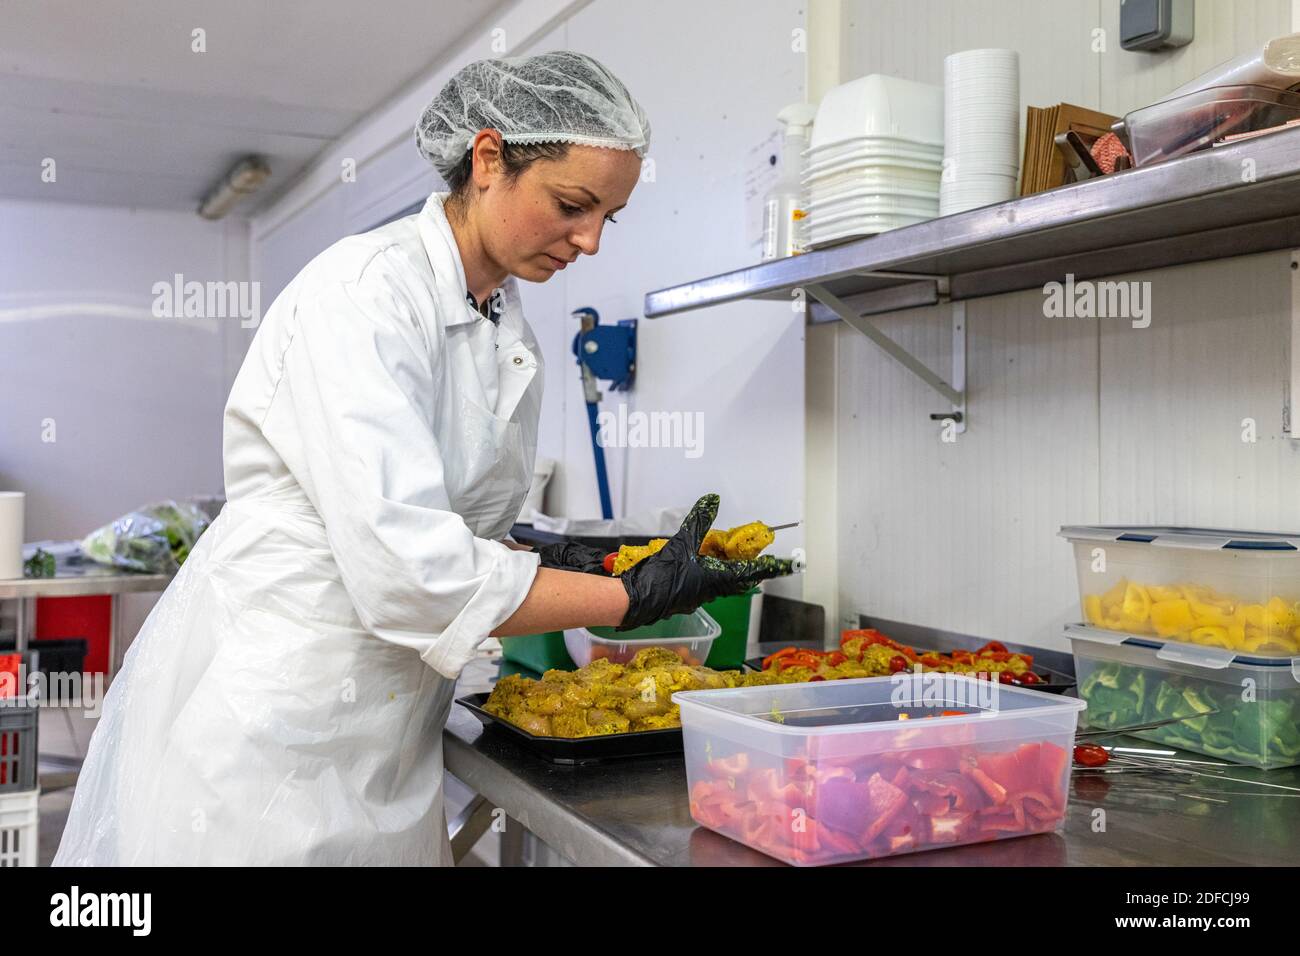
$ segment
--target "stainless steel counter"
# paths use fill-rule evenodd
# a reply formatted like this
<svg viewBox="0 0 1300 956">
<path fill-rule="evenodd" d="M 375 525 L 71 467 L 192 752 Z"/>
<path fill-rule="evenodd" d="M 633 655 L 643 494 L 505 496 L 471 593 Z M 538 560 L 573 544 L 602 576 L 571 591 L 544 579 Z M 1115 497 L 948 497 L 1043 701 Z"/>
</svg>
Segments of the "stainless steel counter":
<svg viewBox="0 0 1300 956">
<path fill-rule="evenodd" d="M 39 545 L 56 555 L 55 577 L 0 579 L 0 600 L 14 600 L 16 604 L 16 646 L 18 650 L 25 650 L 35 637 L 35 603 L 38 598 L 111 595 L 108 680 L 117 672 L 124 651 L 120 633 L 120 603 L 116 597 L 121 594 L 165 591 L 173 575 L 132 572 L 95 563 L 78 555 L 75 543 L 45 541 L 25 545 L 24 558 L 30 557 Z"/>
<path fill-rule="evenodd" d="M 579 865 L 752 866 L 785 865 L 695 824 L 689 812 L 684 763 L 680 757 L 645 758 L 581 767 L 554 766 L 527 752 L 499 731 L 485 729 L 469 712 L 455 704 L 444 734 L 446 769 L 560 853 Z M 873 866 L 1020 866 L 1131 865 L 1197 866 L 1300 863 L 1300 793 L 1230 793 L 1247 789 L 1202 777 L 1180 787 L 1221 803 L 1176 796 L 1175 784 L 1167 778 L 1120 774 L 1073 778 L 1066 824 L 1061 832 L 927 852 L 861 864 Z M 1264 772 L 1242 767 L 1231 770 L 1229 775 L 1300 788 L 1300 768 Z M 1127 738 L 1115 738 L 1114 743 L 1142 747 L 1161 746 Z M 1104 810 L 1104 831 L 1094 831 L 1097 808 Z"/>
</svg>

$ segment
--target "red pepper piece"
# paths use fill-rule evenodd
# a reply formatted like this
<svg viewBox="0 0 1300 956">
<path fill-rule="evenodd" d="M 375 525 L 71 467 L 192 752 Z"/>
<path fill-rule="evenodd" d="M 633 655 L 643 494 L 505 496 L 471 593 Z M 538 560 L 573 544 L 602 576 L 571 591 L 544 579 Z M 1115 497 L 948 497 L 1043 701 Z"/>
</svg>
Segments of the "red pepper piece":
<svg viewBox="0 0 1300 956">
<path fill-rule="evenodd" d="M 1006 788 L 988 775 L 984 770 L 973 764 L 963 764 L 961 772 L 966 775 L 996 804 L 1002 804 L 1006 802 L 1008 794 Z"/>
<path fill-rule="evenodd" d="M 724 780 L 728 778 L 738 778 L 747 772 L 749 768 L 749 754 L 741 752 L 725 758 L 715 758 L 707 764 L 708 773 Z"/>
<path fill-rule="evenodd" d="M 782 658 L 798 653 L 799 649 L 792 646 L 780 650 L 770 655 L 763 660 L 763 669 L 766 670 L 770 668 L 774 662 Z"/>
<path fill-rule="evenodd" d="M 960 842 L 967 836 L 974 813 L 956 813 L 943 816 L 935 816 L 930 818 L 930 841 L 934 843 L 955 843 Z"/>
<path fill-rule="evenodd" d="M 911 769 L 929 771 L 939 770 L 956 771 L 960 766 L 960 754 L 958 750 L 948 747 L 933 747 L 920 750 L 901 752 L 899 756 L 903 763 Z"/>
<path fill-rule="evenodd" d="M 948 813 L 951 807 L 949 798 L 929 791 L 921 791 L 912 797 L 913 807 L 921 814 L 925 816 L 943 815 Z"/>
<path fill-rule="evenodd" d="M 1036 788 L 1048 794 L 1055 806 L 1064 807 L 1066 800 L 1065 789 L 1070 760 L 1069 754 L 1064 748 L 1049 742 L 1042 742 L 1040 746 L 1039 763 L 1039 780 Z"/>
<path fill-rule="evenodd" d="M 862 843 L 869 843 L 882 833 L 891 821 L 906 807 L 910 807 L 906 793 L 876 773 L 865 784 L 872 819 L 862 836 Z"/>
</svg>

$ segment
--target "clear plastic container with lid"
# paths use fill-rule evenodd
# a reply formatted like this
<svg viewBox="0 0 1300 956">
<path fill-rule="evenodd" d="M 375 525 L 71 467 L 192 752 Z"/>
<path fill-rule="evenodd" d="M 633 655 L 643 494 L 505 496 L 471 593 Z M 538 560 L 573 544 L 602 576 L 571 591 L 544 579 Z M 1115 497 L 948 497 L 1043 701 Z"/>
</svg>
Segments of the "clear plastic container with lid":
<svg viewBox="0 0 1300 956">
<path fill-rule="evenodd" d="M 1139 639 L 1088 626 L 1072 625 L 1065 632 L 1072 643 L 1079 694 L 1087 703 L 1087 724 L 1096 729 L 1116 729 L 1178 718 L 1186 719 L 1134 734 L 1139 737 L 1237 763 L 1268 769 L 1300 765 L 1300 665 L 1284 660 L 1239 656 L 1221 657 L 1212 650 L 1178 643 Z"/>
<path fill-rule="evenodd" d="M 1074 545 L 1083 621 L 1092 626 L 1143 638 L 1183 642 L 1216 650 L 1226 660 L 1238 655 L 1280 660 L 1300 656 L 1300 535 L 1208 529 L 1135 526 L 1065 526 L 1059 533 Z"/>
<path fill-rule="evenodd" d="M 691 811 L 698 824 L 794 865 L 832 864 L 1051 831 L 1061 826 L 1066 811 L 1072 748 L 1081 701 L 959 675 L 937 673 L 678 693 L 672 699 L 680 706 Z"/>
<path fill-rule="evenodd" d="M 1206 88 L 1151 105 L 1127 114 L 1124 121 L 1134 162 L 1139 167 L 1212 146 L 1228 136 L 1259 131 L 1281 126 L 1300 117 L 1300 93 L 1252 85 L 1232 85 Z"/>
<path fill-rule="evenodd" d="M 564 631 L 565 648 L 578 668 L 598 659 L 607 659 L 616 664 L 628 663 L 640 650 L 649 647 L 662 647 L 673 652 L 690 666 L 704 665 L 715 641 L 721 633 L 721 628 L 706 611 L 698 609 L 690 614 L 676 615 L 643 627 L 621 632 L 611 627 L 600 627 L 569 629 Z"/>
</svg>

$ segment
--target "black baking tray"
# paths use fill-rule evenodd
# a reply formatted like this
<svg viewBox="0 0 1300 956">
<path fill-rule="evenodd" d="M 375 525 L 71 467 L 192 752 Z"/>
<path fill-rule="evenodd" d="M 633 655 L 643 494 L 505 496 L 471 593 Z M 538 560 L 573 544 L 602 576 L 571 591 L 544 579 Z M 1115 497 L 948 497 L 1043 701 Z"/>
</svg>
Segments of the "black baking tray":
<svg viewBox="0 0 1300 956">
<path fill-rule="evenodd" d="M 1061 694 L 1075 687 L 1077 682 L 1073 678 L 1052 669 L 1035 665 L 1031 668 L 1033 672 L 1046 679 L 1042 683 L 1031 685 L 1012 685 L 1027 689 L 1043 691 L 1049 693 Z M 759 657 L 745 660 L 744 665 L 752 670 L 761 671 L 763 658 Z M 914 648 L 919 654 L 940 652 L 919 648 Z"/>
<path fill-rule="evenodd" d="M 549 762 L 564 765 L 582 765 L 629 758 L 680 754 L 684 752 L 681 727 L 578 738 L 545 737 L 533 735 L 514 725 L 485 711 L 483 707 L 489 697 L 490 693 L 478 693 L 456 699 L 456 702 L 474 714 L 486 728 L 511 736 L 521 745 Z"/>
</svg>

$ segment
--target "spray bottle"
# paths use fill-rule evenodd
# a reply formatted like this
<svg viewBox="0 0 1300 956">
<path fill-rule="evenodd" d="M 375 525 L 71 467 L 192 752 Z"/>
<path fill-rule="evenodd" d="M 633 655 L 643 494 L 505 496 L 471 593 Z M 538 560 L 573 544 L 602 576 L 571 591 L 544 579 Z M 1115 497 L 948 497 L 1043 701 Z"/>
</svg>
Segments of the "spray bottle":
<svg viewBox="0 0 1300 956">
<path fill-rule="evenodd" d="M 807 148 L 816 107 L 805 103 L 798 103 L 782 108 L 777 118 L 785 127 L 781 175 L 765 198 L 762 261 L 782 258 L 802 252 L 802 230 L 799 224 L 803 218 L 801 177 L 802 169 L 802 155 Z"/>
</svg>

